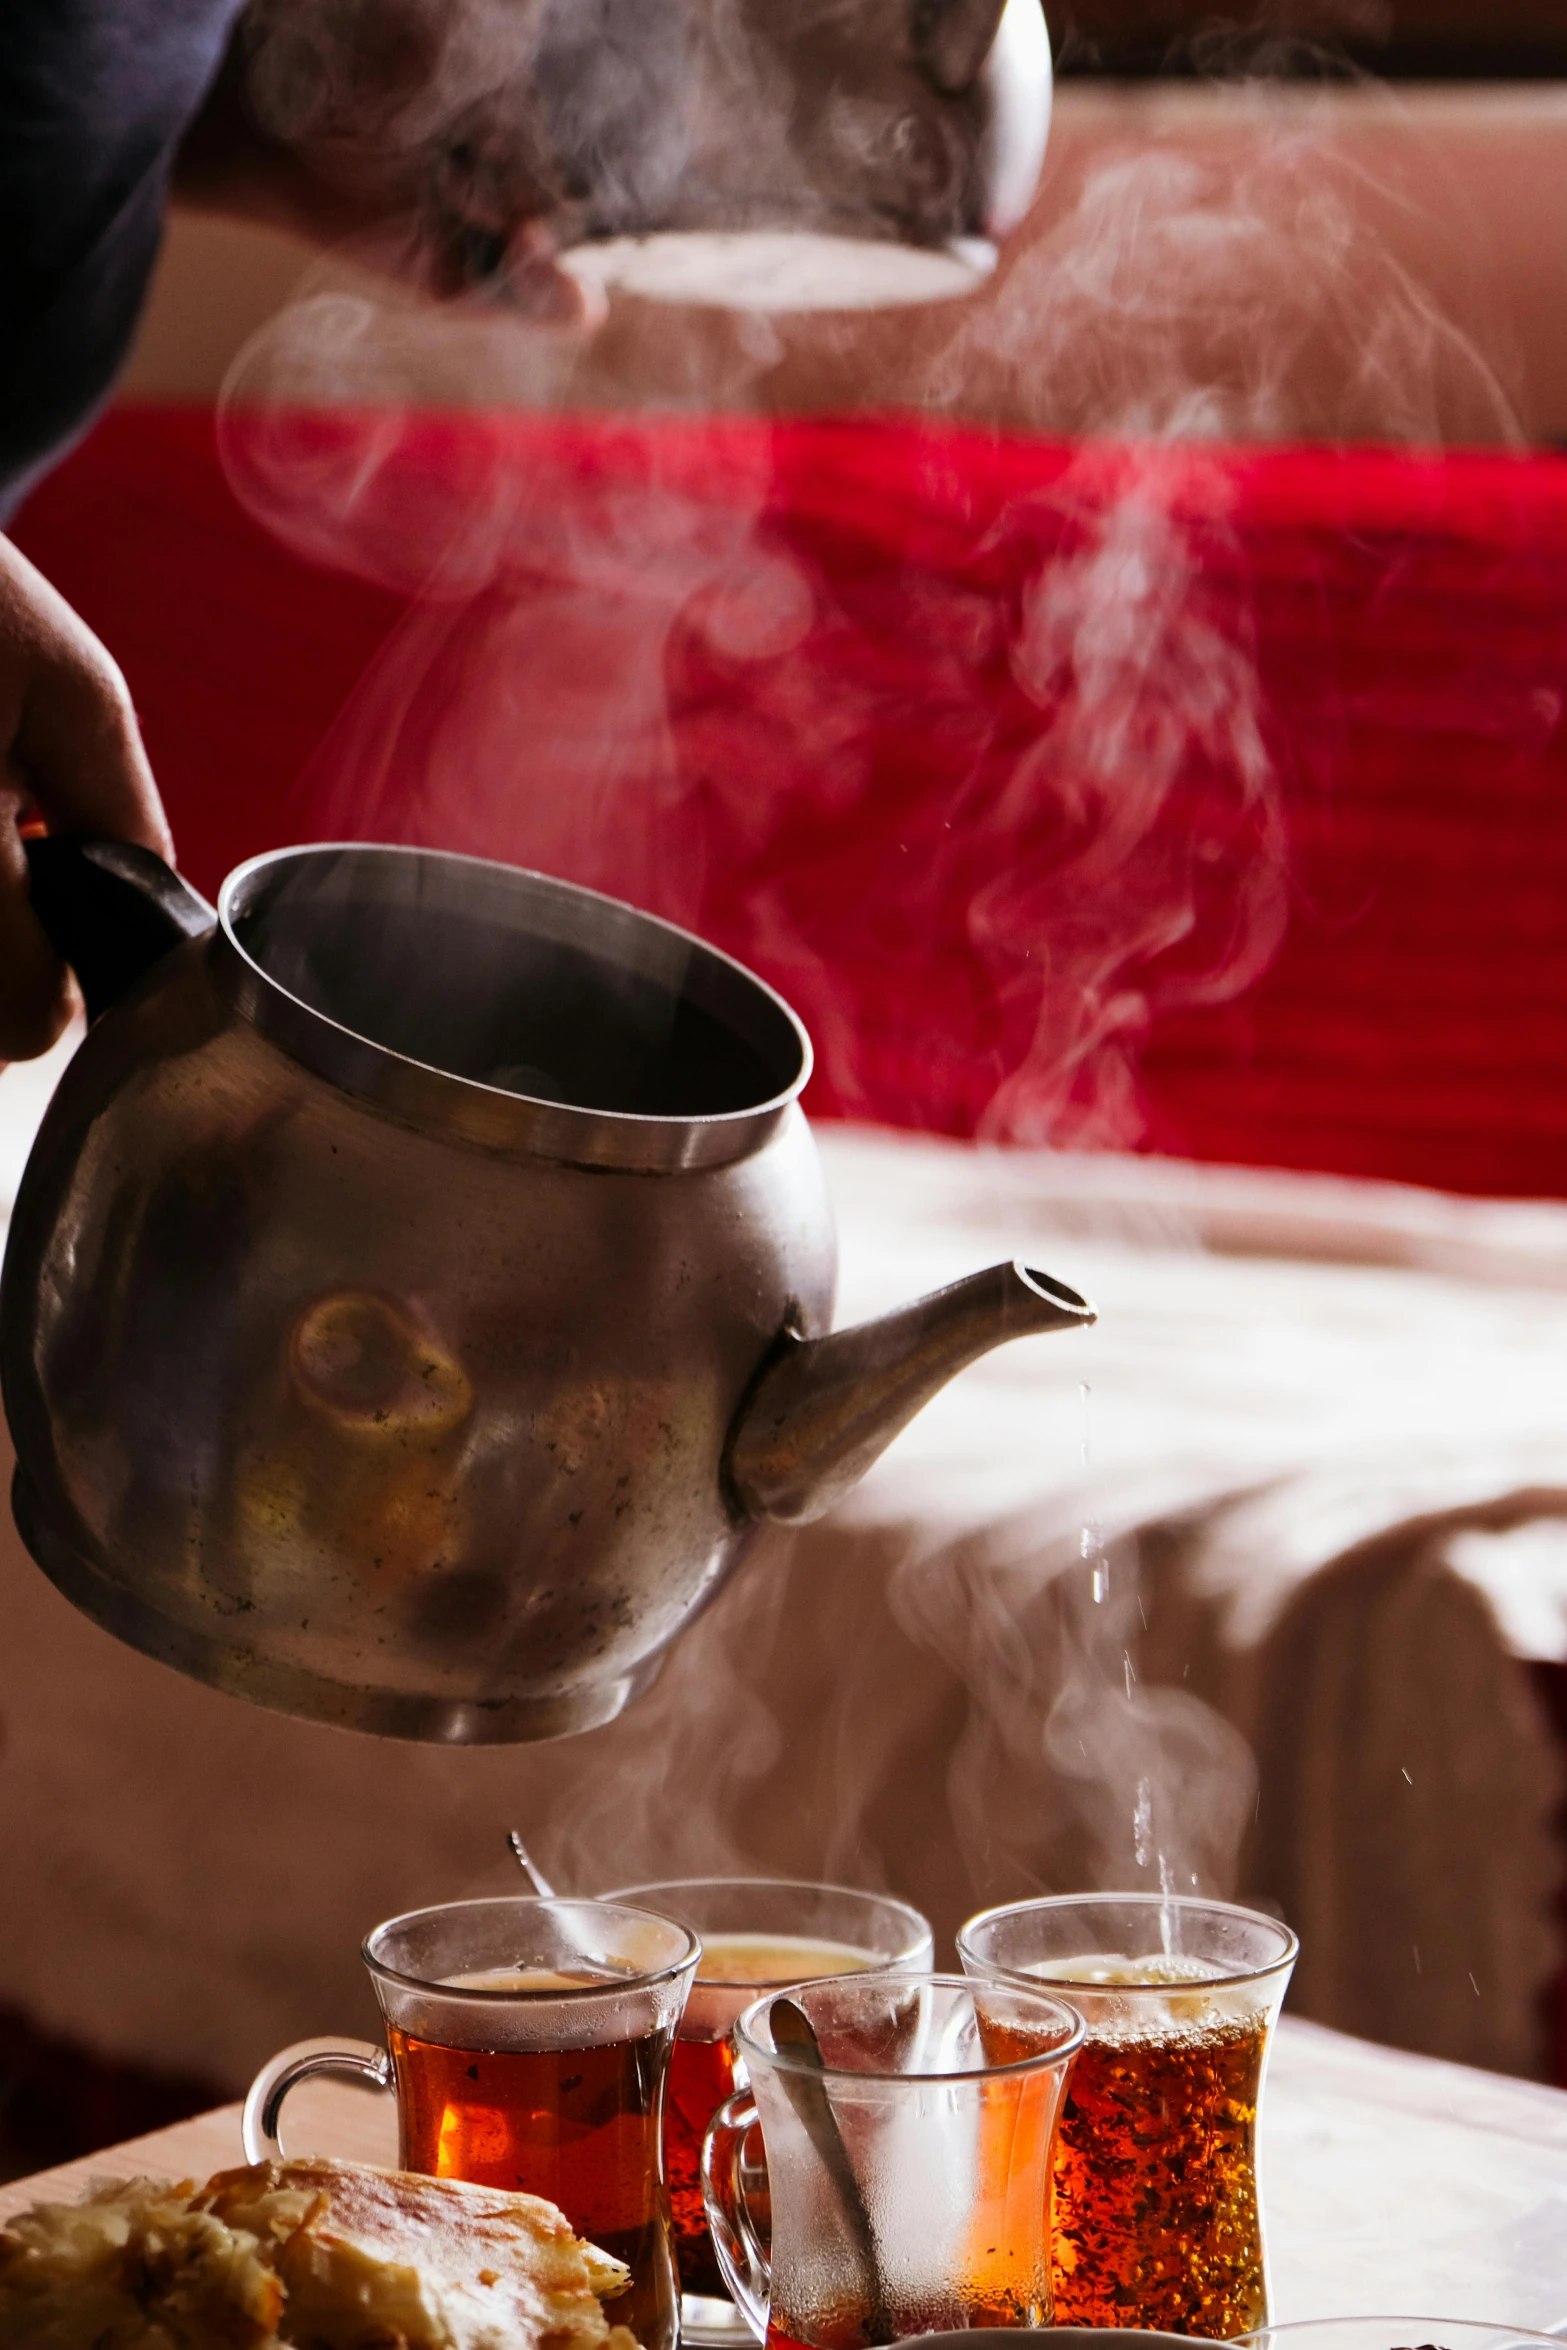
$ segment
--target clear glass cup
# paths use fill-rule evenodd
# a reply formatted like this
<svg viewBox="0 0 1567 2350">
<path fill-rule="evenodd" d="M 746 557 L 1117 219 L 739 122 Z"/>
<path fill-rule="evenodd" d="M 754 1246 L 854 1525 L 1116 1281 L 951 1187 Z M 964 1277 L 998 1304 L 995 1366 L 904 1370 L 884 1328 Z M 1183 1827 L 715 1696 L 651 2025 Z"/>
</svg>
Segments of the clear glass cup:
<svg viewBox="0 0 1567 2350">
<path fill-rule="evenodd" d="M 833 1977 L 760 1998 L 735 2024 L 735 2041 L 750 2084 L 721 2107 L 704 2142 L 703 2177 L 709 2223 L 725 2282 L 756 2336 L 775 2350 L 861 2350 L 937 2327 L 1034 2327 L 1050 2322 L 1049 2180 L 1057 2112 L 1083 2025 L 1072 2007 L 1035 1987 L 888 1972 Z M 746 2144 L 759 2123 L 765 2153 L 766 2207 L 759 2211 Z"/>
<path fill-rule="evenodd" d="M 1125 1894 L 1043 1898 L 981 1913 L 960 1929 L 958 1950 L 965 1972 L 977 1979 L 1059 1987 L 1084 2016 L 1085 2036 L 1060 2120 L 1053 2175 L 1053 2300 L 1057 2324 L 1141 2327 L 1224 2340 L 1266 2324 L 1269 2304 L 1257 2169 L 1257 2119 L 1267 2053 L 1298 1946 L 1290 1929 L 1262 1913 L 1194 1898 Z"/>
<path fill-rule="evenodd" d="M 739 2014 L 765 1989 L 777 1990 L 809 1978 L 886 1968 L 925 1973 L 934 1961 L 931 1927 L 918 1911 L 893 1897 L 834 1885 L 761 1876 L 667 1880 L 622 1888 L 609 1895 L 665 1913 L 694 1930 L 703 1942 L 695 1978 L 679 2028 L 665 2091 L 663 2145 L 682 2289 L 682 2336 L 691 2343 L 720 2345 L 749 2340 L 749 2331 L 728 2293 L 710 2237 L 701 2183 L 701 2151 L 712 2117 L 737 2086 L 732 2031 Z"/>
<path fill-rule="evenodd" d="M 659 2115 L 668 2058 L 699 1953 L 696 1934 L 666 1916 L 621 1903 L 514 1898 L 454 1903 L 407 1914 L 375 1927 L 362 1950 L 387 2025 L 387 2047 L 327 2039 L 301 2042 L 275 2056 L 252 2083 L 242 2119 L 246 2160 L 278 2158 L 280 2110 L 291 2088 L 316 2073 L 344 2074 L 396 2092 L 401 2164 L 409 2170 L 541 2195 L 559 2206 L 577 2231 L 629 2267 L 630 2284 L 606 2309 L 611 2321 L 629 2326 L 644 2350 L 677 2350 L 679 2310 L 668 2197 L 663 2183 Z"/>
</svg>

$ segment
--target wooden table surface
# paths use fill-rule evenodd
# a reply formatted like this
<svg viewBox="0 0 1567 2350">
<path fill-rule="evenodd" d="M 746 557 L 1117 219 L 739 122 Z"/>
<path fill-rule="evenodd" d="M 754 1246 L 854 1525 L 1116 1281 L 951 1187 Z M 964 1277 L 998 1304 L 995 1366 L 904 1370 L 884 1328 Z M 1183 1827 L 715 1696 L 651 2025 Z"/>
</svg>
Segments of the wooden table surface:
<svg viewBox="0 0 1567 2350">
<path fill-rule="evenodd" d="M 1567 2330 L 1567 2093 L 1397 2052 L 1286 2019 L 1275 2047 L 1263 2125 L 1264 2188 L 1276 2319 L 1379 2313 L 1482 2318 L 1544 2330 Z M 93 2176 L 146 2172 L 199 2178 L 241 2159 L 238 2104 L 0 2189 L 0 2220 L 40 2198 L 74 2197 Z M 290 2146 L 365 2160 L 395 2160 L 395 2129 L 389 2101 L 346 2085 L 312 2083 L 289 2102 Z"/>
</svg>

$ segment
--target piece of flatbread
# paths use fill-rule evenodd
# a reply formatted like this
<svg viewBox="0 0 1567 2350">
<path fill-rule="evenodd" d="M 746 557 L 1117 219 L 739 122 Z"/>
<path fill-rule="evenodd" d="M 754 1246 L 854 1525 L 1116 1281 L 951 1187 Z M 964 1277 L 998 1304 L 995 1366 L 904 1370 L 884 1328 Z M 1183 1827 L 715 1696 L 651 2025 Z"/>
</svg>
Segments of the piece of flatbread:
<svg viewBox="0 0 1567 2350">
<path fill-rule="evenodd" d="M 0 2344 L 7 2350 L 339 2350 L 638 2350 L 628 2329 L 609 2326 L 600 2303 L 625 2288 L 627 2270 L 578 2238 L 557 2208 L 537 2197 L 319 2159 L 265 2164 L 219 2173 L 200 2189 L 142 2179 L 95 2185 L 78 2205 L 38 2205 L 0 2231 Z"/>
</svg>

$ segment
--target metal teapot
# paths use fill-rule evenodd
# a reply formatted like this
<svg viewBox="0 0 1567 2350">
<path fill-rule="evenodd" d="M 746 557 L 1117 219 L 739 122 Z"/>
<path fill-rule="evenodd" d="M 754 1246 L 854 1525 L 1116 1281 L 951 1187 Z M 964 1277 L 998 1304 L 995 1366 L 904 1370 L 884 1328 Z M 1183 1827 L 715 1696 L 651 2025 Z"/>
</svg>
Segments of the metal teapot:
<svg viewBox="0 0 1567 2350">
<path fill-rule="evenodd" d="M 1039 181 L 1051 117 L 1051 51 L 1038 0 L 637 0 L 545 5 L 528 71 L 541 186 L 568 266 L 589 279 L 659 297 L 776 309 L 856 306 L 935 299 L 972 290 L 995 264 L 998 243 L 1023 220 Z"/>
<path fill-rule="evenodd" d="M 525 871 L 432 852 L 357 845 L 285 850 L 240 866 L 211 908 L 145 850 L 56 839 L 29 844 L 34 906 L 81 980 L 93 1022 L 44 1119 L 16 1200 L 0 1293 L 0 1381 L 17 1455 L 15 1518 L 30 1551 L 69 1599 L 131 1645 L 220 1688 L 314 1719 L 407 1738 L 481 1743 L 551 1737 L 612 1719 L 768 1520 L 804 1521 L 831 1505 L 951 1374 L 1005 1338 L 1092 1322 L 1082 1297 L 1022 1265 L 998 1265 L 882 1321 L 830 1335 L 835 1245 L 820 1167 L 797 1097 L 810 1071 L 809 1039 L 786 1003 L 739 965 L 694 937 L 611 899 Z"/>
<path fill-rule="evenodd" d="M 1040 0 L 518 0 L 502 10 L 390 0 L 345 0 L 328 12 L 308 0 L 251 0 L 245 14 L 252 107 L 275 134 L 303 149 L 310 164 L 360 185 L 389 150 L 407 157 L 423 235 L 460 277 L 504 287 L 512 231 L 520 218 L 543 222 L 577 275 L 652 296 L 762 308 L 833 307 L 939 298 L 977 285 L 1030 205 L 1042 167 L 1051 110 L 1051 58 Z"/>
</svg>

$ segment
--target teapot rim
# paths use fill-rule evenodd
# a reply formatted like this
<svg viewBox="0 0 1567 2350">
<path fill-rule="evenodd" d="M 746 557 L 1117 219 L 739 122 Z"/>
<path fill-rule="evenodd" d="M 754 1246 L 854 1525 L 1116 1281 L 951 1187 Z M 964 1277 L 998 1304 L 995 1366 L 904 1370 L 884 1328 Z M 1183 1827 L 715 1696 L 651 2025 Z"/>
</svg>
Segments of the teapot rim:
<svg viewBox="0 0 1567 2350">
<path fill-rule="evenodd" d="M 300 844 L 259 853 L 232 869 L 220 888 L 213 945 L 214 969 L 236 1012 L 259 1034 L 328 1083 L 408 1123 L 480 1146 L 572 1166 L 643 1173 L 696 1171 L 730 1165 L 762 1147 L 789 1113 L 812 1073 L 813 1050 L 808 1031 L 786 999 L 747 966 L 698 934 L 626 901 L 540 871 L 455 851 L 352 840 Z M 358 872 L 400 878 L 415 861 L 434 872 L 461 876 L 460 900 L 465 914 L 519 892 L 553 918 L 539 934 L 575 944 L 590 940 L 594 956 L 611 960 L 618 944 L 624 969 L 668 973 L 678 962 L 732 1013 L 760 1015 L 776 1040 L 786 1037 L 796 1059 L 792 1074 L 767 1097 L 737 1108 L 677 1114 L 585 1107 L 502 1088 L 400 1051 L 312 1004 L 269 971 L 245 943 L 241 927 L 260 902 L 269 879 L 309 861 L 328 871 L 331 861 L 351 861 Z M 714 1014 L 739 1040 L 748 1041 L 746 1019 L 727 1020 Z"/>
</svg>

